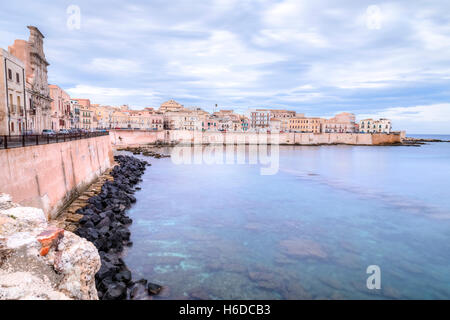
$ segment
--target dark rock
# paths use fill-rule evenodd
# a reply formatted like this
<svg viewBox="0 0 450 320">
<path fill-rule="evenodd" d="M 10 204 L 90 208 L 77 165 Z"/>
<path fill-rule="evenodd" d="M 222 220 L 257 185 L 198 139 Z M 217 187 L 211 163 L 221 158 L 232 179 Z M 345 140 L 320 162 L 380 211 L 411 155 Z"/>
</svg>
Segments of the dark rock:
<svg viewBox="0 0 450 320">
<path fill-rule="evenodd" d="M 107 226 L 109 227 L 111 225 L 111 221 L 109 217 L 106 217 L 104 218 L 98 223 L 96 227 L 99 229 L 101 229 L 103 227 Z"/>
<path fill-rule="evenodd" d="M 83 225 L 87 222 L 90 221 L 91 221 L 91 217 L 86 215 L 84 215 L 79 221 L 80 224 Z"/>
<path fill-rule="evenodd" d="M 147 287 L 149 294 L 156 295 L 161 291 L 162 287 L 159 285 L 151 283 L 148 283 Z"/>
<path fill-rule="evenodd" d="M 133 194 L 141 188 L 135 186 L 140 181 L 148 163 L 129 156 L 115 156 L 115 161 L 120 164 L 110 171 L 115 180 L 105 182 L 102 187 L 100 193 L 90 198 L 86 206 L 76 211 L 83 215 L 76 234 L 94 243 L 98 250 L 101 260 L 101 267 L 95 277 L 99 299 L 107 300 L 126 299 L 151 299 L 149 294 L 158 294 L 161 290 L 161 286 L 154 284 L 147 284 L 146 279 L 131 283 L 132 275 L 120 257 L 124 245 L 131 246 L 130 232 L 125 225 L 131 224 L 133 220 L 124 213 L 136 200 Z"/>
<path fill-rule="evenodd" d="M 101 299 L 106 300 L 115 300 L 124 299 L 126 296 L 127 291 L 126 289 L 126 285 L 121 282 L 117 282 L 119 283 L 114 283 L 110 285 L 105 293 L 104 297 Z"/>
<path fill-rule="evenodd" d="M 131 299 L 144 299 L 148 297 L 147 280 L 143 279 L 142 279 L 130 284 L 129 297 Z"/>
<path fill-rule="evenodd" d="M 120 269 L 116 266 L 112 264 L 105 261 L 102 261 L 101 266 L 99 270 L 96 275 L 96 278 L 102 280 L 107 277 L 111 277 L 115 275 L 119 270 Z"/>
<path fill-rule="evenodd" d="M 101 219 L 99 215 L 93 214 L 94 215 L 90 216 L 91 221 L 95 224 L 97 224 Z"/>
<path fill-rule="evenodd" d="M 109 226 L 105 226 L 99 229 L 98 230 L 99 234 L 103 236 L 106 236 L 109 230 Z"/>
<path fill-rule="evenodd" d="M 84 224 L 84 228 L 92 228 L 94 227 L 94 223 L 90 220 L 88 221 Z"/>
<path fill-rule="evenodd" d="M 127 270 L 125 270 L 116 274 L 115 277 L 116 280 L 121 282 L 128 283 L 131 281 L 131 272 Z"/>
</svg>

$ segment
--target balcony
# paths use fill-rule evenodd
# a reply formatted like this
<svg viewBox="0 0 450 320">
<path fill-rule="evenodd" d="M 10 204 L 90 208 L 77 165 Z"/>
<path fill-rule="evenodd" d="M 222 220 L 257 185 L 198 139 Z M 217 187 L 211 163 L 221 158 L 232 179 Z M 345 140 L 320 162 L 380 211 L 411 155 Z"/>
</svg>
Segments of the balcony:
<svg viewBox="0 0 450 320">
<path fill-rule="evenodd" d="M 17 113 L 17 105 L 13 104 L 9 104 L 9 108 L 8 106 L 10 114 Z"/>
</svg>

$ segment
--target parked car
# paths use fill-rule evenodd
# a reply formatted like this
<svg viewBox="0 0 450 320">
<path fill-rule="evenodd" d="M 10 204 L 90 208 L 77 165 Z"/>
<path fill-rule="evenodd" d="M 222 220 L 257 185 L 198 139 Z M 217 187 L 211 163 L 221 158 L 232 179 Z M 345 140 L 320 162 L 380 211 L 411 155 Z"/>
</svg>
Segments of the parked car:
<svg viewBox="0 0 450 320">
<path fill-rule="evenodd" d="M 59 134 L 70 134 L 69 130 L 65 129 L 61 129 L 59 132 Z"/>
<path fill-rule="evenodd" d="M 54 135 L 56 134 L 53 130 L 47 129 L 45 129 L 42 131 L 42 135 Z"/>
</svg>

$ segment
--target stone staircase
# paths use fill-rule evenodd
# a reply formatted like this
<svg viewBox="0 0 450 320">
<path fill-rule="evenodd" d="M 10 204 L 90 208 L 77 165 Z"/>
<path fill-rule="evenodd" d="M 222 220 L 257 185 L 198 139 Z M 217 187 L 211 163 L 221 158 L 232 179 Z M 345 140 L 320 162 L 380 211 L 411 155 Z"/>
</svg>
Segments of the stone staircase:
<svg viewBox="0 0 450 320">
<path fill-rule="evenodd" d="M 68 231 L 73 232 L 78 228 L 78 221 L 84 216 L 76 213 L 77 210 L 87 205 L 90 198 L 100 193 L 103 185 L 106 181 L 113 181 L 114 179 L 110 174 L 114 166 L 105 172 L 93 183 L 69 205 L 67 206 L 55 220 L 56 225 L 60 228 L 62 228 Z"/>
</svg>

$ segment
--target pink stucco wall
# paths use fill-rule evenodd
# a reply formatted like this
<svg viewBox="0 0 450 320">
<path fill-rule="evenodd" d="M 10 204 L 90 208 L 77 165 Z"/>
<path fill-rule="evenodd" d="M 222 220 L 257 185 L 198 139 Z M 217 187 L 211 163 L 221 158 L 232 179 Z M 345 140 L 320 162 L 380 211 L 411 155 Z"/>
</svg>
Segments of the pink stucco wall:
<svg viewBox="0 0 450 320">
<path fill-rule="evenodd" d="M 60 209 L 72 196 L 95 180 L 98 176 L 111 166 L 113 162 L 113 155 L 109 136 L 98 137 L 67 142 L 19 148 L 0 150 L 0 192 L 10 194 L 14 202 L 27 206 L 42 208 L 49 217 L 54 218 Z"/>
<path fill-rule="evenodd" d="M 154 143 L 158 140 L 164 141 L 165 137 L 167 131 L 156 131 L 124 130 L 111 130 L 109 135 L 112 146 L 118 146 L 138 144 L 145 144 Z"/>
</svg>

